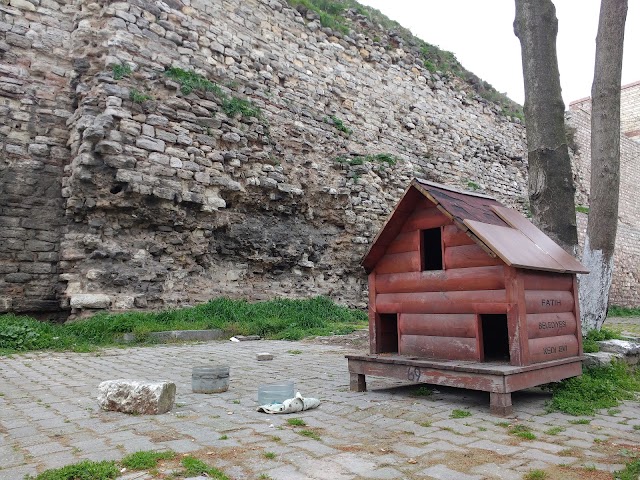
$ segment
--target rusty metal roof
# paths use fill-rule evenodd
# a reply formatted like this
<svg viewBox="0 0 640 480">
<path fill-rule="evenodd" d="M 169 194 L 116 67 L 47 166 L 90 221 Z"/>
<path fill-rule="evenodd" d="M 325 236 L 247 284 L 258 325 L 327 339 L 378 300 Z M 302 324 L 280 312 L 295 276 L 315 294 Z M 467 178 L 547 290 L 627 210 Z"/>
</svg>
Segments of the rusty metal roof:
<svg viewBox="0 0 640 480">
<path fill-rule="evenodd" d="M 420 198 L 425 197 L 430 201 L 460 229 L 467 232 L 470 237 L 487 252 L 500 258 L 508 265 L 520 268 L 570 273 L 588 273 L 587 269 L 517 211 L 505 207 L 492 197 L 474 192 L 468 192 L 420 179 L 414 179 L 374 240 L 361 263 L 368 272 L 372 271 L 378 261 L 383 257 L 388 246 L 398 234 Z"/>
</svg>

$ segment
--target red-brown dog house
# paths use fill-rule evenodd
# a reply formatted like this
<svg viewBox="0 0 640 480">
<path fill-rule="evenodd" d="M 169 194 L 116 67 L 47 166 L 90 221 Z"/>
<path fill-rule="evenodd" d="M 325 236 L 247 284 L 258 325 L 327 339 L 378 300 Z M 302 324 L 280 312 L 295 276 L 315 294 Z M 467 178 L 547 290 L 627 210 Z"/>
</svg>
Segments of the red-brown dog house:
<svg viewBox="0 0 640 480">
<path fill-rule="evenodd" d="M 373 242 L 362 263 L 369 276 L 369 311 L 370 355 L 347 355 L 352 391 L 366 391 L 365 375 L 392 377 L 417 382 L 468 388 L 490 392 L 491 413 L 508 414 L 512 411 L 511 392 L 581 374 L 582 347 L 576 273 L 587 273 L 586 268 L 516 211 L 505 207 L 490 197 L 416 179 L 411 184 Z"/>
</svg>

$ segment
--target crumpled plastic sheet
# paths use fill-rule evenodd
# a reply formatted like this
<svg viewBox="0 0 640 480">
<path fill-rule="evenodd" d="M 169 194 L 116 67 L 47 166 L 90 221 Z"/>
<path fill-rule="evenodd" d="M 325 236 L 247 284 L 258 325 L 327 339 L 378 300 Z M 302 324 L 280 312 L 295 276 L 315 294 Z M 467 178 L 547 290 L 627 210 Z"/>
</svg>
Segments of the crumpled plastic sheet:
<svg viewBox="0 0 640 480">
<path fill-rule="evenodd" d="M 256 411 L 273 414 L 284 414 L 293 413 L 305 410 L 316 408 L 320 405 L 319 399 L 313 398 L 304 398 L 298 391 L 295 398 L 284 400 L 283 403 L 277 403 L 259 406 Z"/>
</svg>

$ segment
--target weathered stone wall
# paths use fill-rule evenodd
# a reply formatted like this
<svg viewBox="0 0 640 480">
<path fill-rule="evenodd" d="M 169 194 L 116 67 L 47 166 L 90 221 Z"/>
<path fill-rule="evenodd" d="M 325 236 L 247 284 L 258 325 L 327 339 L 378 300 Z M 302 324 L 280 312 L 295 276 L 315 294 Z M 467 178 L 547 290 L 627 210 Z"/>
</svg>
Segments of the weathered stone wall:
<svg viewBox="0 0 640 480">
<path fill-rule="evenodd" d="M 65 295 L 73 307 L 149 308 L 194 303 L 220 294 L 256 298 L 326 294 L 343 303 L 363 305 L 364 276 L 357 261 L 413 175 L 466 185 L 470 181 L 513 204 L 524 201 L 523 126 L 500 115 L 497 107 L 468 94 L 460 81 L 431 75 L 385 31 L 376 42 L 363 36 L 338 37 L 279 1 L 245 2 L 109 3 L 77 23 L 83 32 L 73 54 L 87 65 L 78 82 L 78 108 L 69 121 L 72 157 L 63 186 L 70 226 L 63 240 L 61 269 L 68 284 Z M 170 66 L 198 72 L 219 85 L 226 97 L 250 101 L 262 109 L 260 118 L 225 113 L 219 92 L 184 92 L 164 72 Z M 374 160 L 359 165 L 354 156 L 387 153 L 400 159 L 394 167 Z M 116 81 L 113 66 L 128 65 L 133 73 Z M 152 98 L 139 104 L 130 99 L 132 89 Z M 338 130 L 331 117 L 341 120 L 351 133 Z M 348 159 L 345 164 L 334 161 L 339 155 Z"/>
<path fill-rule="evenodd" d="M 279 0 L 181 1 L 177 0 L 116 2 L 9 0 L 15 6 L 1 7 L 4 40 L 23 43 L 2 50 L 0 87 L 5 107 L 0 133 L 4 149 L 0 220 L 13 239 L 1 245 L 0 297 L 8 309 L 17 310 L 24 298 L 45 299 L 77 311 L 98 308 L 122 309 L 171 307 L 199 302 L 221 295 L 256 299 L 323 294 L 349 305 L 364 305 L 365 277 L 358 260 L 414 175 L 483 191 L 519 208 L 526 208 L 526 159 L 524 126 L 475 94 L 458 78 L 432 74 L 423 68 L 412 46 L 353 12 L 346 14 L 350 21 L 366 27 L 370 34 L 341 35 L 321 27 L 314 15 L 302 15 Z M 200 74 L 218 86 L 187 92 L 165 72 L 172 67 Z M 29 90 L 34 100 L 17 90 Z M 259 106 L 259 116 L 248 110 Z"/>
<path fill-rule="evenodd" d="M 640 177 L 640 145 L 623 134 L 621 134 L 621 165 L 618 226 L 614 259 L 614 269 L 609 303 L 615 305 L 640 307 L 640 298 L 637 287 L 640 283 L 640 200 L 636 194 L 638 181 Z M 588 207 L 588 197 L 591 174 L 590 138 L 591 130 L 590 105 L 585 109 L 581 103 L 571 103 L 569 122 L 576 130 L 575 136 L 578 149 L 574 159 L 579 175 L 578 191 L 585 192 L 587 199 L 581 203 Z M 587 214 L 577 212 L 580 243 L 583 244 L 587 225 Z"/>
<path fill-rule="evenodd" d="M 66 1 L 43 0 L 40 5 L 12 0 L 10 5 L 0 4 L 0 311 L 38 312 L 59 310 L 59 297 L 63 286 L 59 281 L 58 259 L 61 228 L 64 223 L 64 211 L 61 187 L 62 169 L 70 157 L 66 144 L 68 133 L 65 122 L 73 111 L 70 77 L 72 66 L 67 46 L 73 26 L 72 19 L 76 10 Z"/>
<path fill-rule="evenodd" d="M 621 86 L 621 130 L 625 136 L 640 144 L 640 81 Z M 570 109 L 578 109 L 589 112 L 591 108 L 591 98 L 587 97 L 570 103 Z"/>
</svg>

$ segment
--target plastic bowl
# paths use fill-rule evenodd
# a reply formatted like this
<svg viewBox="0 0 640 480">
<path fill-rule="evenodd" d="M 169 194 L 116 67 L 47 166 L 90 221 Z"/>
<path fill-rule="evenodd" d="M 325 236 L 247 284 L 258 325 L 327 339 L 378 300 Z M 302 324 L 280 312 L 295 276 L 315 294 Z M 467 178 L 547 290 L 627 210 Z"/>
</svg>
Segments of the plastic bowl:
<svg viewBox="0 0 640 480">
<path fill-rule="evenodd" d="M 280 382 L 280 383 L 260 385 L 258 391 L 258 401 L 259 405 L 267 405 L 275 403 L 281 403 L 285 400 L 295 397 L 295 386 L 293 381 Z"/>
</svg>

